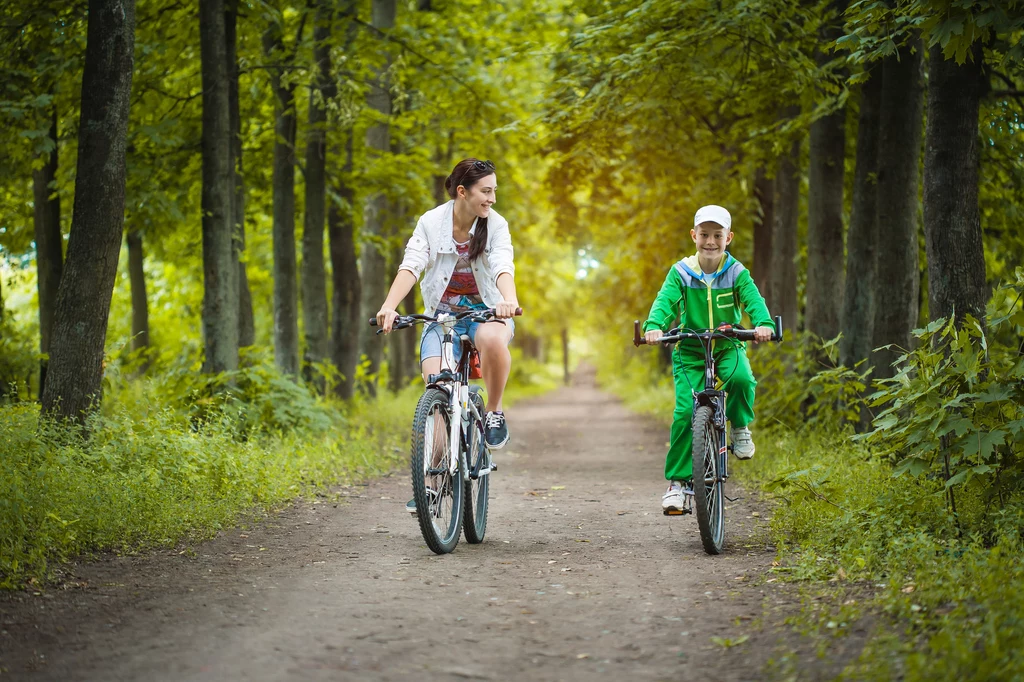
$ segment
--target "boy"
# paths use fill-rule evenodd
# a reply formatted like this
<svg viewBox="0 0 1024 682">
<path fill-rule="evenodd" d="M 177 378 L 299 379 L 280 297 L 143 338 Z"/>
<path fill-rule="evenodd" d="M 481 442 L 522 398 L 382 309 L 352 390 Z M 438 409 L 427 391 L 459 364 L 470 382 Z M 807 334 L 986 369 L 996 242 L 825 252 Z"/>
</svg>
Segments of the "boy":
<svg viewBox="0 0 1024 682">
<path fill-rule="evenodd" d="M 774 327 L 764 300 L 745 267 L 725 251 L 733 238 L 730 212 L 716 204 L 700 208 L 696 213 L 690 235 L 696 245 L 697 253 L 678 262 L 671 268 L 643 326 L 647 343 L 655 343 L 681 314 L 680 328 L 712 329 L 724 324 L 738 325 L 742 318 L 740 303 L 750 317 L 755 330 L 755 343 L 770 340 Z M 699 340 L 686 340 L 677 344 L 673 354 L 673 372 L 676 396 L 669 450 L 666 457 L 665 476 L 671 484 L 662 499 L 663 511 L 681 511 L 684 506 L 684 495 L 692 495 L 692 424 L 693 390 L 702 390 L 704 378 L 704 354 Z M 724 388 L 728 393 L 727 416 L 732 426 L 731 440 L 735 455 L 741 459 L 751 459 L 755 449 L 748 426 L 754 417 L 753 409 L 756 384 L 744 348 L 734 351 L 732 345 L 719 342 L 714 351 L 719 377 L 725 379 Z"/>
</svg>

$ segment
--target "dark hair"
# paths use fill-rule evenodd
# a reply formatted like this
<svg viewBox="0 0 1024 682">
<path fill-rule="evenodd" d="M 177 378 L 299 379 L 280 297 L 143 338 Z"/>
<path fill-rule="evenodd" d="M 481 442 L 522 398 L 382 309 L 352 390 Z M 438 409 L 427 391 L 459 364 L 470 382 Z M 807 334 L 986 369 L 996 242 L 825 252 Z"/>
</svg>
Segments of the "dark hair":
<svg viewBox="0 0 1024 682">
<path fill-rule="evenodd" d="M 462 186 L 469 190 L 482 178 L 495 173 L 495 165 L 490 161 L 481 161 L 475 158 L 466 158 L 456 164 L 450 175 L 445 179 L 445 188 L 449 196 L 453 199 L 457 199 L 457 187 Z M 483 251 L 487 241 L 487 218 L 478 218 L 475 231 L 470 243 L 469 254 L 469 260 L 476 260 Z"/>
</svg>

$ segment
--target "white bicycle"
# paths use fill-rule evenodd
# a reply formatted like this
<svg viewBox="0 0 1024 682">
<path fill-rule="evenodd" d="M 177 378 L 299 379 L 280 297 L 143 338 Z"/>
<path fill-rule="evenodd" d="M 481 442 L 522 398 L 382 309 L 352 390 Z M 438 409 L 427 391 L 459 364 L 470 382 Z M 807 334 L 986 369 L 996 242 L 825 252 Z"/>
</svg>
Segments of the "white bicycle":
<svg viewBox="0 0 1024 682">
<path fill-rule="evenodd" d="M 437 554 L 449 553 L 457 546 L 462 531 L 469 543 L 482 543 L 486 531 L 489 495 L 489 475 L 497 469 L 484 442 L 485 404 L 478 387 L 469 384 L 475 350 L 468 335 L 456 335 L 456 323 L 466 318 L 473 322 L 486 323 L 496 318 L 494 309 L 466 311 L 456 314 L 398 316 L 393 329 L 400 329 L 423 323 L 439 323 L 444 331 L 442 346 L 442 365 L 439 373 L 428 377 L 427 386 L 417 405 L 413 421 L 411 448 L 411 467 L 414 499 L 421 532 L 429 548 Z M 461 344 L 461 355 L 457 364 L 454 358 L 455 343 Z M 522 315 L 522 310 L 517 308 L 516 315 Z M 369 323 L 376 326 L 376 318 Z"/>
</svg>

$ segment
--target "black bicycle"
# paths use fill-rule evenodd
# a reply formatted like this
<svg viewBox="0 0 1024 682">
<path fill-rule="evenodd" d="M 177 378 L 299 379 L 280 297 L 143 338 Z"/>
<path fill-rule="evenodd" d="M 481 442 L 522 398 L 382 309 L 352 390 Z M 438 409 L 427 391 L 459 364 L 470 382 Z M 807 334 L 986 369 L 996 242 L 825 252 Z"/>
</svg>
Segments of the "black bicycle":
<svg viewBox="0 0 1024 682">
<path fill-rule="evenodd" d="M 496 319 L 494 308 L 433 316 L 415 314 L 397 317 L 393 329 L 403 329 L 417 324 L 438 322 L 444 330 L 441 371 L 427 378 L 427 386 L 417 405 L 413 421 L 411 448 L 411 467 L 414 499 L 421 532 L 429 548 L 437 554 L 449 553 L 458 545 L 461 530 L 472 544 L 482 542 L 486 531 L 489 495 L 489 475 L 497 470 L 484 439 L 485 404 L 478 386 L 470 384 L 474 348 L 468 335 L 457 335 L 454 329 L 458 322 L 468 317 L 473 322 L 485 323 Z M 455 343 L 461 344 L 461 355 L 457 364 L 454 359 Z M 376 327 L 377 319 L 371 319 L 370 324 Z M 517 308 L 516 315 L 522 315 L 522 310 Z"/>
<path fill-rule="evenodd" d="M 726 411 L 727 392 L 716 388 L 716 364 L 713 352 L 713 340 L 726 339 L 734 342 L 734 351 L 739 352 L 739 342 L 754 340 L 754 331 L 727 325 L 715 329 L 698 330 L 674 328 L 659 339 L 658 343 L 673 344 L 686 339 L 695 339 L 701 342 L 704 352 L 705 376 L 704 389 L 698 392 L 691 387 L 694 396 L 692 449 L 694 480 L 693 493 L 699 530 L 705 551 L 710 554 L 720 554 L 724 545 L 724 503 L 727 498 L 723 487 L 728 477 L 728 453 L 734 446 L 727 442 Z M 775 316 L 776 332 L 771 336 L 772 341 L 783 342 L 782 316 Z M 645 345 L 646 341 L 640 331 L 640 321 L 634 321 L 634 346 Z M 689 512 L 684 506 L 683 510 L 664 513 L 677 515 Z"/>
</svg>

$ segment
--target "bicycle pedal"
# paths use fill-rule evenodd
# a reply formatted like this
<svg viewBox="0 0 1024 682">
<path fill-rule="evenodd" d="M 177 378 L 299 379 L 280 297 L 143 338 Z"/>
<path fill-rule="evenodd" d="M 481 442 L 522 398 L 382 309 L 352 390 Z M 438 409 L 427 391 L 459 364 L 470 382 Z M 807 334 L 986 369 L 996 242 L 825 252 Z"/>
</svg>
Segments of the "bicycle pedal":
<svg viewBox="0 0 1024 682">
<path fill-rule="evenodd" d="M 492 462 L 490 465 L 490 469 L 492 472 L 498 470 L 496 463 Z"/>
<path fill-rule="evenodd" d="M 692 513 L 692 510 L 684 508 L 684 509 L 663 509 L 663 515 L 670 516 L 674 516 L 690 514 Z"/>
</svg>

